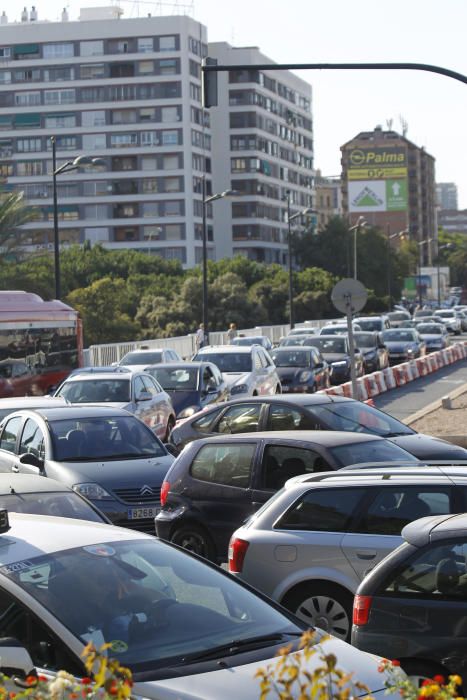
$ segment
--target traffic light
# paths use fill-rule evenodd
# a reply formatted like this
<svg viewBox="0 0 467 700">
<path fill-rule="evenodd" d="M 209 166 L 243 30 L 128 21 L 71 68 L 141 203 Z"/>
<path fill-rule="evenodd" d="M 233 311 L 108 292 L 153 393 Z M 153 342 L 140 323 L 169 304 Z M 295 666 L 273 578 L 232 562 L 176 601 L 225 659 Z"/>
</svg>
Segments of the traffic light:
<svg viewBox="0 0 467 700">
<path fill-rule="evenodd" d="M 202 91 L 202 99 L 203 107 L 208 108 L 212 106 L 217 106 L 218 102 L 217 71 L 211 71 L 203 70 Z M 217 65 L 217 59 L 206 57 L 203 62 L 203 66 Z"/>
</svg>

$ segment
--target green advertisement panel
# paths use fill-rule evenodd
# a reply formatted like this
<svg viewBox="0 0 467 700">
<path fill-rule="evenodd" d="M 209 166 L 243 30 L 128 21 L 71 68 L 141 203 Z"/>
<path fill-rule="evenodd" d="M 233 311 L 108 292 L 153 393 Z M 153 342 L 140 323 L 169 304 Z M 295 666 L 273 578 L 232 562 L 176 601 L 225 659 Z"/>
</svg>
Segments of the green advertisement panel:
<svg viewBox="0 0 467 700">
<path fill-rule="evenodd" d="M 386 211 L 403 211 L 407 209 L 408 202 L 407 181 L 406 179 L 391 179 L 385 181 L 386 189 Z"/>
</svg>

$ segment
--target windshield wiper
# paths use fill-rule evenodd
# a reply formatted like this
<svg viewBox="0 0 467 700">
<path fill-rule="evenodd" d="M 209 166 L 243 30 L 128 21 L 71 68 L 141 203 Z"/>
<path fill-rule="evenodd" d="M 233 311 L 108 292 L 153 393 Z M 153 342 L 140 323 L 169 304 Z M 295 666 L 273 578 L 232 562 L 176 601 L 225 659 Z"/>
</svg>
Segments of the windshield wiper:
<svg viewBox="0 0 467 700">
<path fill-rule="evenodd" d="M 233 640 L 227 644 L 216 647 L 197 653 L 183 657 L 181 663 L 188 663 L 218 658 L 219 657 L 233 655 L 251 649 L 260 648 L 272 645 L 282 641 L 287 637 L 300 637 L 304 632 L 290 632 L 286 633 L 277 633 L 247 638 L 245 639 Z"/>
<path fill-rule="evenodd" d="M 410 435 L 413 433 L 406 431 L 408 432 L 402 431 L 395 431 L 393 432 L 389 432 L 381 434 L 381 437 L 387 438 L 401 436 Z"/>
</svg>

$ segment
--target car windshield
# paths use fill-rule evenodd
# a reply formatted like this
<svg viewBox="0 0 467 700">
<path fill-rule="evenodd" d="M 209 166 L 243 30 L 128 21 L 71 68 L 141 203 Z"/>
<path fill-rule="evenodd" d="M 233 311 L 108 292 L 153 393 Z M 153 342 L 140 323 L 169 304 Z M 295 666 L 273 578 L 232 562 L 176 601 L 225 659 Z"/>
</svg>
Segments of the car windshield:
<svg viewBox="0 0 467 700">
<path fill-rule="evenodd" d="M 395 321 L 408 319 L 408 314 L 404 312 L 390 312 L 388 315 L 390 319 Z"/>
<path fill-rule="evenodd" d="M 231 343 L 235 345 L 246 346 L 250 346 L 256 344 L 262 345 L 264 341 L 264 337 L 238 337 L 233 339 L 233 343 Z"/>
<path fill-rule="evenodd" d="M 292 336 L 288 336 L 280 342 L 280 347 L 301 346 L 314 346 L 316 338 L 316 336 L 300 335 L 296 335 Z"/>
<path fill-rule="evenodd" d="M 444 311 L 440 312 L 435 312 L 435 315 L 441 318 L 451 318 L 456 315 L 455 314 L 454 311 Z"/>
<path fill-rule="evenodd" d="M 196 354 L 193 360 L 198 361 L 205 361 L 215 363 L 221 372 L 230 373 L 235 373 L 252 372 L 252 358 L 250 353 L 243 352 L 243 353 L 228 352 L 224 353 L 218 352 L 220 353 L 214 353 L 204 354 L 200 353 Z"/>
<path fill-rule="evenodd" d="M 387 437 L 401 435 L 411 435 L 414 431 L 393 417 L 368 405 L 358 401 L 348 400 L 323 404 L 312 404 L 307 407 L 313 415 L 317 417 L 325 427 L 332 430 L 362 432 Z"/>
<path fill-rule="evenodd" d="M 358 332 L 354 334 L 354 340 L 358 347 L 365 348 L 373 348 L 377 346 L 376 337 L 373 333 L 364 333 Z"/>
<path fill-rule="evenodd" d="M 290 642 L 299 637 L 303 630 L 286 615 L 241 585 L 231 577 L 176 549 L 152 539 L 122 539 L 83 546 L 34 557 L 2 567 L 1 573 L 23 588 L 85 644 L 91 642 L 99 649 L 103 643 L 111 643 L 111 653 L 123 666 L 130 666 L 136 681 L 139 673 L 146 674 L 146 680 L 155 678 L 172 666 L 190 663 L 191 658 L 224 658 L 236 653 L 231 647 L 238 645 L 237 653 L 250 639 L 253 643 L 264 636 L 263 646 Z"/>
<path fill-rule="evenodd" d="M 421 334 L 430 334 L 443 335 L 443 327 L 438 324 L 417 324 L 417 331 Z"/>
<path fill-rule="evenodd" d="M 360 327 L 363 331 L 380 331 L 383 325 L 381 319 L 358 319 L 357 322 Z"/>
<path fill-rule="evenodd" d="M 309 339 L 308 345 L 311 345 L 319 349 L 322 354 L 343 354 L 347 352 L 347 339 L 341 336 L 329 337 L 318 337 Z"/>
<path fill-rule="evenodd" d="M 310 367 L 311 363 L 311 355 L 310 351 L 293 350 L 289 351 L 281 351 L 277 350 L 272 354 L 272 358 L 276 367 Z"/>
<path fill-rule="evenodd" d="M 388 341 L 414 342 L 416 338 L 415 337 L 414 332 L 409 329 L 407 330 L 393 329 L 395 330 L 387 330 L 383 332 L 382 337 L 384 342 Z"/>
<path fill-rule="evenodd" d="M 164 367 L 159 368 L 152 368 L 147 370 L 159 383 L 165 391 L 193 391 L 198 389 L 198 381 L 199 371 L 197 367 L 176 367 L 172 368 Z"/>
<path fill-rule="evenodd" d="M 99 522 L 103 522 L 103 519 L 86 500 L 73 491 L 45 492 L 23 493 L 12 489 L 12 493 L 4 494 L 0 495 L 0 509 L 6 509 L 11 512 L 67 517 Z"/>
<path fill-rule="evenodd" d="M 297 328 L 289 331 L 288 336 L 297 335 L 311 335 L 315 333 L 316 333 L 316 329 L 312 328 L 301 328 L 297 329 Z"/>
<path fill-rule="evenodd" d="M 131 352 L 124 356 L 121 360 L 119 364 L 124 366 L 131 365 L 150 365 L 150 364 L 162 362 L 162 352 L 160 351 L 149 352 L 143 351 L 145 352 Z"/>
<path fill-rule="evenodd" d="M 128 403 L 131 399 L 131 380 L 128 378 L 107 377 L 104 379 L 97 379 L 93 377 L 85 379 L 76 379 L 65 381 L 55 396 L 62 396 L 72 403 L 105 403 L 109 402 L 120 403 Z"/>
<path fill-rule="evenodd" d="M 333 326 L 327 326 L 322 328 L 321 333 L 323 335 L 340 335 L 348 333 L 348 329 L 346 325 L 335 325 Z"/>
<path fill-rule="evenodd" d="M 105 459 L 110 460 L 131 459 L 153 457 L 161 457 L 167 454 L 165 449 L 153 432 L 140 420 L 128 414 L 128 417 L 122 416 L 97 417 L 93 416 L 49 421 L 53 447 L 53 457 L 55 461 L 64 462 L 92 461 Z"/>
<path fill-rule="evenodd" d="M 348 466 L 354 464 L 364 463 L 394 461 L 419 463 L 418 459 L 390 441 L 377 440 L 361 443 L 354 443 L 328 448 L 330 452 L 336 460 L 340 466 Z"/>
</svg>

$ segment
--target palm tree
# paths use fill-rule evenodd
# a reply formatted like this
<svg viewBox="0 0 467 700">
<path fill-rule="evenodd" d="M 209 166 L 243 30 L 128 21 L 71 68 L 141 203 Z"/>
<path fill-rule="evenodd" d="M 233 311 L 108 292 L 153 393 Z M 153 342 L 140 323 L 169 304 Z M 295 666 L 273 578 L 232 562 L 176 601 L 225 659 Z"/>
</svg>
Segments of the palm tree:
<svg viewBox="0 0 467 700">
<path fill-rule="evenodd" d="M 34 218 L 35 212 L 34 208 L 26 204 L 23 191 L 0 194 L 0 251 L 5 255 L 13 253 L 19 254 L 22 242 L 27 232 L 19 228 L 24 224 L 30 221 Z"/>
</svg>

